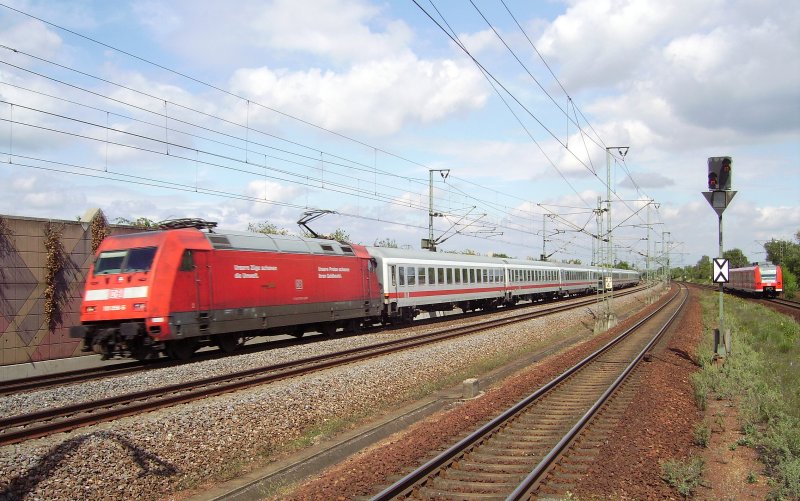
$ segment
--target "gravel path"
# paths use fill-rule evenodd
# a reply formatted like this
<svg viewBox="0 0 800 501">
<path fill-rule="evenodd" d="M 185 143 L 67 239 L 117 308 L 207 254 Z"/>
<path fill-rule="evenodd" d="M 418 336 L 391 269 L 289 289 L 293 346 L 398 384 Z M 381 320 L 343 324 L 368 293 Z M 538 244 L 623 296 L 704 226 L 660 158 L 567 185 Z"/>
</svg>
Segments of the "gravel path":
<svg viewBox="0 0 800 501">
<path fill-rule="evenodd" d="M 280 450 L 302 446 L 309 430 L 340 426 L 339 417 L 365 417 L 399 404 L 423 388 L 465 371 L 481 359 L 504 356 L 526 346 L 538 345 L 563 332 L 594 323 L 588 307 L 579 314 L 562 313 L 486 333 L 329 370 L 315 374 L 121 420 L 0 449 L 0 499 L 156 499 L 215 480 L 231 478 L 265 462 Z M 414 329 L 332 340 L 301 346 L 186 365 L 77 386 L 3 398 L 0 402 L 4 414 L 14 414 L 89 398 L 99 398 L 121 392 L 192 379 L 207 375 L 294 359 L 406 335 Z M 648 292 L 615 299 L 616 312 L 641 306 Z"/>
</svg>

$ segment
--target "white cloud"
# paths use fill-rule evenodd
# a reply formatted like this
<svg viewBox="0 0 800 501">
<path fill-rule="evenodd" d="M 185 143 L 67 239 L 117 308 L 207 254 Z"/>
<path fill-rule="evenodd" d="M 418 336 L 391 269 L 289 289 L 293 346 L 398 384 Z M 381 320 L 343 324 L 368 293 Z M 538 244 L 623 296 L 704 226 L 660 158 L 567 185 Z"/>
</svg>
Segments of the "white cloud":
<svg viewBox="0 0 800 501">
<path fill-rule="evenodd" d="M 459 34 L 458 38 L 464 45 L 470 53 L 477 57 L 483 57 L 484 53 L 505 50 L 503 44 L 491 28 L 474 33 L 467 33 Z"/>
<path fill-rule="evenodd" d="M 52 31 L 48 29 L 44 23 L 36 20 L 28 19 L 7 29 L 0 31 L 0 39 L 4 40 L 4 45 L 7 45 L 13 49 L 32 54 L 38 57 L 48 58 L 58 53 L 62 46 L 62 39 Z M 7 52 L 6 48 L 3 52 Z"/>
<path fill-rule="evenodd" d="M 800 127 L 800 63 L 800 45 L 800 13 L 779 2 L 770 2 L 759 9 L 751 9 L 743 2 L 675 2 L 594 0 L 576 2 L 543 33 L 536 44 L 548 59 L 557 63 L 558 71 L 568 90 L 599 89 L 613 83 L 621 93 L 616 97 L 601 100 L 595 111 L 639 119 L 655 140 L 660 136 L 673 138 L 681 144 L 684 140 L 706 141 L 716 133 L 770 134 Z"/>
<path fill-rule="evenodd" d="M 394 133 L 409 122 L 428 123 L 451 115 L 481 107 L 487 98 L 480 75 L 472 68 L 451 60 L 420 60 L 409 54 L 400 58 L 369 61 L 355 65 L 346 72 L 340 73 L 315 69 L 299 72 L 266 68 L 240 69 L 232 76 L 230 85 L 233 92 L 251 97 L 256 101 L 337 131 L 354 131 L 364 134 L 384 135 Z"/>
<path fill-rule="evenodd" d="M 186 58 L 201 64 L 243 64 L 246 60 L 284 57 L 295 52 L 326 58 L 341 62 L 361 61 L 401 54 L 413 36 L 404 21 L 382 19 L 380 8 L 367 2 L 358 0 L 323 0 L 312 2 L 298 2 L 291 0 L 276 0 L 268 2 L 249 0 L 239 1 L 232 5 L 211 1 L 182 0 L 168 4 L 146 1 L 135 4 L 133 9 L 142 24 L 151 29 L 154 35 Z"/>
</svg>

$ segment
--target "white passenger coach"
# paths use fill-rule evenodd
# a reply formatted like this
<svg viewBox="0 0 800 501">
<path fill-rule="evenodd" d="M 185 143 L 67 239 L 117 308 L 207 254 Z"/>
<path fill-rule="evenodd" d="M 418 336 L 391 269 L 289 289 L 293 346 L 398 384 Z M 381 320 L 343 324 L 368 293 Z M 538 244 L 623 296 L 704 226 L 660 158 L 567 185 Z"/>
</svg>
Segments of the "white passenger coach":
<svg viewBox="0 0 800 501">
<path fill-rule="evenodd" d="M 492 309 L 501 305 L 545 299 L 552 299 L 569 295 L 594 293 L 602 283 L 602 268 L 525 260 L 494 258 L 479 256 L 430 252 L 377 247 L 369 247 L 369 253 L 377 260 L 378 276 L 383 288 L 386 315 L 409 322 L 420 312 L 448 311 L 458 307 L 463 311 Z M 638 284 L 640 277 L 638 271 L 613 269 L 614 289 Z"/>
</svg>

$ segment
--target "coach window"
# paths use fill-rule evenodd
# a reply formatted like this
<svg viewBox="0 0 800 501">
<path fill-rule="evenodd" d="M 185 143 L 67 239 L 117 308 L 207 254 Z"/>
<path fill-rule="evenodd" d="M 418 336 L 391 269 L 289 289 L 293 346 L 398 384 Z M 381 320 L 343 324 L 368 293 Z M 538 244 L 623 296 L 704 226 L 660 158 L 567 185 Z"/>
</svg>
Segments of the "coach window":
<svg viewBox="0 0 800 501">
<path fill-rule="evenodd" d="M 444 272 L 444 268 L 437 268 L 438 272 L 437 279 L 437 283 L 440 284 L 444 284 L 445 282 L 444 278 L 445 276 Z"/>
<path fill-rule="evenodd" d="M 475 271 L 474 269 L 469 269 L 470 283 L 474 284 L 475 282 L 476 284 Z"/>
<path fill-rule="evenodd" d="M 419 285 L 426 285 L 426 268 L 422 267 L 418 269 L 418 273 Z"/>
<path fill-rule="evenodd" d="M 415 286 L 416 284 L 416 276 L 415 271 L 416 271 L 415 267 L 409 267 L 407 270 L 407 281 L 409 286 Z"/>
<path fill-rule="evenodd" d="M 461 276 L 460 269 L 455 269 L 454 272 L 455 282 L 456 284 L 460 284 L 461 282 Z"/>
<path fill-rule="evenodd" d="M 436 275 L 435 268 L 428 268 L 428 272 L 429 282 L 430 285 L 434 285 L 436 282 Z"/>
<path fill-rule="evenodd" d="M 184 252 L 182 256 L 181 263 L 179 270 L 182 271 L 190 271 L 194 269 L 194 263 L 192 251 L 187 249 Z"/>
<path fill-rule="evenodd" d="M 399 274 L 399 285 L 401 286 L 405 286 L 405 267 L 401 266 L 398 268 Z"/>
<path fill-rule="evenodd" d="M 451 268 L 446 268 L 447 284 L 452 284 L 453 282 L 453 269 Z"/>
</svg>

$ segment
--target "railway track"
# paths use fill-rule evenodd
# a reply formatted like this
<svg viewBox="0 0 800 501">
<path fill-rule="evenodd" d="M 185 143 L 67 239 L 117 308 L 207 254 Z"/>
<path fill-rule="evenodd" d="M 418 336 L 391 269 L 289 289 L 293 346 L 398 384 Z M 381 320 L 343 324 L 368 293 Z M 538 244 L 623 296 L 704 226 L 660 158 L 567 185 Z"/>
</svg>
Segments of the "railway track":
<svg viewBox="0 0 800 501">
<path fill-rule="evenodd" d="M 666 331 L 681 310 L 688 296 L 688 290 L 682 286 L 666 304 L 621 334 L 610 343 L 450 448 L 375 496 L 374 501 L 403 498 L 418 499 L 526 499 L 550 492 L 539 492 L 546 484 L 553 467 L 586 426 L 629 376 Z"/>
<path fill-rule="evenodd" d="M 168 359 L 146 362 L 134 361 L 108 366 L 56 373 L 4 381 L 0 390 L 0 397 L 30 391 L 34 391 L 72 384 L 82 383 L 157 369 L 172 367 L 230 356 L 230 354 L 214 351 L 198 355 L 190 361 L 176 361 Z M 252 353 L 268 349 L 274 349 L 301 345 L 316 341 L 317 336 L 308 336 L 302 339 L 274 340 L 248 345 L 237 350 L 237 354 Z M 448 317 L 440 317 L 435 319 L 418 321 L 417 325 L 424 325 L 441 321 L 446 321 Z M 629 290 L 638 292 L 642 287 L 637 287 Z M 338 337 L 355 334 L 339 334 Z M 532 303 L 537 306 L 543 303 Z M 381 329 L 375 328 L 376 333 Z M 371 332 L 371 329 L 363 332 Z M 523 307 L 531 306 L 527 304 Z"/>
<path fill-rule="evenodd" d="M 125 362 L 113 365 L 48 374 L 25 378 L 14 379 L 3 382 L 0 391 L 0 397 L 31 391 L 35 391 L 73 384 L 83 383 L 153 370 L 185 365 L 232 356 L 233 355 L 215 350 L 207 353 L 198 354 L 192 359 L 188 361 L 177 361 L 166 358 L 156 361 L 141 362 L 137 361 Z M 312 336 L 301 339 L 275 340 L 247 345 L 237 350 L 236 354 L 254 353 L 268 349 L 276 349 L 306 344 L 317 341 Z"/>
<path fill-rule="evenodd" d="M 594 304 L 597 299 L 590 297 L 564 304 L 556 304 L 546 309 L 524 312 L 510 316 L 477 322 L 471 325 L 444 329 L 428 333 L 340 352 L 283 363 L 185 383 L 166 386 L 157 389 L 144 391 L 30 413 L 0 419 L 0 445 L 7 445 L 141 413 L 161 408 L 243 389 L 391 353 L 421 346 L 533 319 L 550 314 Z M 639 288 L 615 293 L 617 297 L 637 292 Z"/>
<path fill-rule="evenodd" d="M 766 302 L 775 304 L 790 308 L 793 310 L 800 310 L 800 303 L 794 301 L 778 298 L 764 299 L 765 303 Z"/>
</svg>

